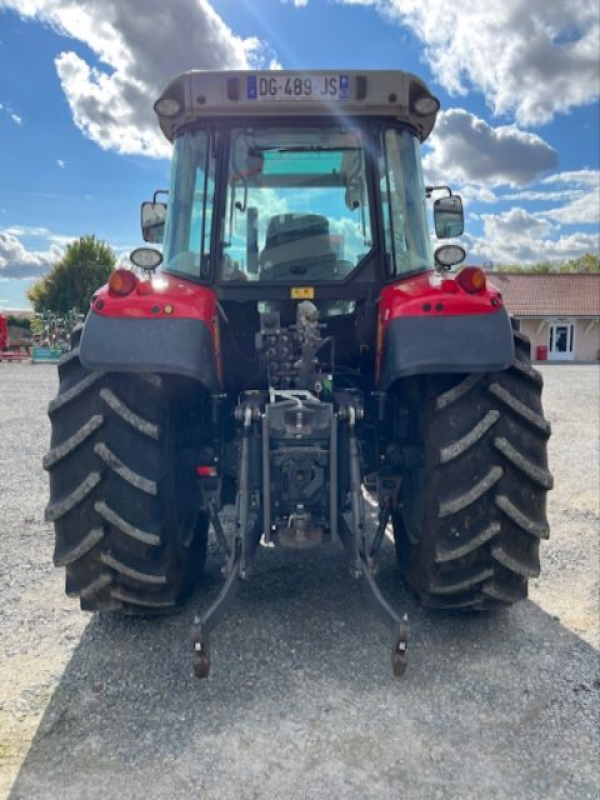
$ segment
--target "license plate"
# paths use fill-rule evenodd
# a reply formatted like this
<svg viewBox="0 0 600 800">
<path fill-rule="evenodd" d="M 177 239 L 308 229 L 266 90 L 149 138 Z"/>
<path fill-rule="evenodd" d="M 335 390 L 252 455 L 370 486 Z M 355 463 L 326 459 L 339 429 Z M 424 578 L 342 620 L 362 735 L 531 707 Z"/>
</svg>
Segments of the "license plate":
<svg viewBox="0 0 600 800">
<path fill-rule="evenodd" d="M 248 75 L 246 79 L 246 94 L 248 100 L 259 101 L 291 102 L 335 100 L 348 100 L 350 95 L 349 86 L 349 75 L 324 75 L 316 77 L 306 76 L 289 76 L 283 75 L 268 76 Z"/>
</svg>

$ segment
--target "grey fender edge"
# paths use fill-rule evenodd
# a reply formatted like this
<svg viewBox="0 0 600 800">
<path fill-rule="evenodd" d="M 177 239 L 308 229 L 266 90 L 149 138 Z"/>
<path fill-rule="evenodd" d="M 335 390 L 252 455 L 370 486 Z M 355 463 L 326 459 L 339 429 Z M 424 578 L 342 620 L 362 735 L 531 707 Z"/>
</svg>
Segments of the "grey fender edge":
<svg viewBox="0 0 600 800">
<path fill-rule="evenodd" d="M 80 344 L 80 358 L 84 366 L 91 370 L 114 372 L 156 372 L 179 375 L 195 379 L 212 391 L 219 391 L 219 384 L 212 340 L 208 326 L 202 320 L 174 318 L 140 319 L 101 316 L 91 311 L 86 320 Z"/>
<path fill-rule="evenodd" d="M 381 364 L 380 389 L 385 391 L 399 378 L 428 373 L 463 373 L 497 371 L 506 369 L 514 359 L 514 341 L 509 317 L 503 309 L 495 313 L 451 316 L 398 317 L 390 322 L 386 330 Z"/>
</svg>

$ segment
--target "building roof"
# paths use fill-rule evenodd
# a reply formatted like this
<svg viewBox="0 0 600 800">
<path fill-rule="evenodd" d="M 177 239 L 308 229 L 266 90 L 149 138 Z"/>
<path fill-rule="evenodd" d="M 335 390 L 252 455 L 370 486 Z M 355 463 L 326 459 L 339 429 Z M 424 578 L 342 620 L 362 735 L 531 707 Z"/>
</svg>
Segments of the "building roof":
<svg viewBox="0 0 600 800">
<path fill-rule="evenodd" d="M 548 316 L 563 317 L 600 317 L 600 273 L 533 273 L 488 272 L 488 278 L 502 294 L 509 313 L 520 316 L 544 317 Z"/>
</svg>

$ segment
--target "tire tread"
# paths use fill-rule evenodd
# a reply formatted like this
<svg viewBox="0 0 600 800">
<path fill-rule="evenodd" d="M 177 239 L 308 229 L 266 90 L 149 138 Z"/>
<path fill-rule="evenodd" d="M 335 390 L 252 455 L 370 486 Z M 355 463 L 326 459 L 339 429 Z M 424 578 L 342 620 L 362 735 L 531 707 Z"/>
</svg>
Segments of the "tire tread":
<svg viewBox="0 0 600 800">
<path fill-rule="evenodd" d="M 72 338 L 72 349 L 59 362 L 60 393 L 48 404 L 52 430 L 51 445 L 43 463 L 50 476 L 50 496 L 45 518 L 55 524 L 54 564 L 66 569 L 66 595 L 79 598 L 83 610 L 140 613 L 171 609 L 183 604 L 203 566 L 206 549 L 207 520 L 201 513 L 191 520 L 190 535 L 181 536 L 172 514 L 177 514 L 177 504 L 173 495 L 175 459 L 168 447 L 174 447 L 174 439 L 167 436 L 165 422 L 171 415 L 171 402 L 161 375 L 89 372 L 79 360 L 80 329 Z"/>
<path fill-rule="evenodd" d="M 528 338 L 515 330 L 515 361 L 502 373 L 464 376 L 448 389 L 449 378 L 431 380 L 421 388 L 418 403 L 414 403 L 413 414 L 422 414 L 423 445 L 425 454 L 420 522 L 415 523 L 411 515 L 406 523 L 400 510 L 393 516 L 398 560 L 406 579 L 425 605 L 436 608 L 490 610 L 502 609 L 527 597 L 527 581 L 540 575 L 539 544 L 550 535 L 546 515 L 546 493 L 554 484 L 547 462 L 547 442 L 551 427 L 544 417 L 541 403 L 542 377 L 530 364 Z M 412 522 L 421 532 L 409 538 L 407 524 Z"/>
</svg>

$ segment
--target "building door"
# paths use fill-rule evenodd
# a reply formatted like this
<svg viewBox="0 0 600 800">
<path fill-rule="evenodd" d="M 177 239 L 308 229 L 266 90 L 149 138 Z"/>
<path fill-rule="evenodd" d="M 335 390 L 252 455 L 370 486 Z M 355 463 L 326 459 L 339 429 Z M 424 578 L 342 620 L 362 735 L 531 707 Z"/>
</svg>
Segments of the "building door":
<svg viewBox="0 0 600 800">
<path fill-rule="evenodd" d="M 549 339 L 549 360 L 572 360 L 574 356 L 574 323 L 566 321 L 558 321 L 550 324 Z"/>
</svg>

